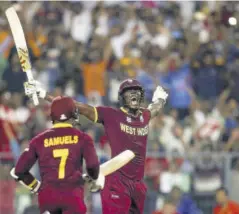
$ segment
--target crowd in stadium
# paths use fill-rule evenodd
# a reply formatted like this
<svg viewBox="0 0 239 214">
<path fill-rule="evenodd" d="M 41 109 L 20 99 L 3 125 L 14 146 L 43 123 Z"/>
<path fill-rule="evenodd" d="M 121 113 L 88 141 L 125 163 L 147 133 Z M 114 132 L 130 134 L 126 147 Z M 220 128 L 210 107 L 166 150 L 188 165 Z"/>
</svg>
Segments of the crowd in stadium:
<svg viewBox="0 0 239 214">
<path fill-rule="evenodd" d="M 141 1 L 128 2 L 120 1 L 105 2 L 101 1 L 83 2 L 22 2 L 18 4 L 18 13 L 23 24 L 30 52 L 35 79 L 42 83 L 43 87 L 54 95 L 68 95 L 78 101 L 96 106 L 101 105 L 118 106 L 118 89 L 121 81 L 127 78 L 136 78 L 145 88 L 145 105 L 151 102 L 152 96 L 157 85 L 161 85 L 170 94 L 165 108 L 150 124 L 148 150 L 149 154 L 162 154 L 160 161 L 148 157 L 146 168 L 146 180 L 149 192 L 145 208 L 147 214 L 153 213 L 158 208 L 171 209 L 180 214 L 186 213 L 188 203 L 192 204 L 192 210 L 187 212 L 192 214 L 201 213 L 194 201 L 189 196 L 177 197 L 182 191 L 191 192 L 191 172 L 213 169 L 212 177 L 214 186 L 209 186 L 210 190 L 220 187 L 224 180 L 218 177 L 221 165 L 206 155 L 207 167 L 197 166 L 189 161 L 191 154 L 203 152 L 239 152 L 239 146 L 239 47 L 239 29 L 237 25 L 239 5 L 237 2 L 183 2 L 175 1 L 161 2 L 149 1 L 145 2 Z M 24 94 L 23 84 L 26 80 L 26 75 L 22 72 L 7 21 L 4 15 L 4 9 L 9 3 L 4 2 L 0 8 L 0 151 L 2 164 L 1 169 L 2 184 L 0 188 L 9 187 L 8 178 L 8 163 L 17 159 L 32 137 L 51 126 L 49 115 L 49 104 L 44 100 L 37 108 Z M 82 129 L 92 136 L 96 143 L 102 162 L 110 157 L 110 150 L 102 126 L 93 124 L 82 117 L 80 121 Z M 12 214 L 12 198 L 16 197 L 17 213 L 22 213 L 24 206 L 30 204 L 29 194 L 19 187 L 17 192 L 5 198 L 6 203 L 0 203 L 0 210 L 7 210 L 0 213 Z M 169 195 L 167 200 L 157 200 L 160 193 Z M 171 175 L 178 176 L 179 181 L 170 183 Z M 238 189 L 236 187 L 233 198 L 238 201 Z M 198 181 L 197 189 L 204 188 L 202 181 Z M 238 173 L 238 164 L 235 158 L 234 170 Z M 97 207 L 93 206 L 93 211 L 98 214 Z M 98 201 L 97 195 L 92 199 Z M 175 206 L 174 199 L 179 201 Z M 33 169 L 37 173 L 37 166 Z M 176 183 L 180 188 L 174 187 Z M 31 208 L 35 207 L 34 202 Z"/>
</svg>

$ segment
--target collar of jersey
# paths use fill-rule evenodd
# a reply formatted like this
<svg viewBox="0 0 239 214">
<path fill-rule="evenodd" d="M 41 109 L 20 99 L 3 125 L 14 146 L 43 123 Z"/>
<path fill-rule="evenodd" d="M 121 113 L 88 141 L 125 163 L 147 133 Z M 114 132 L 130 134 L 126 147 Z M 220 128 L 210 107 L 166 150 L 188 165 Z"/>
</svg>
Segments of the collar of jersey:
<svg viewBox="0 0 239 214">
<path fill-rule="evenodd" d="M 124 108 L 122 107 L 120 108 L 121 110 L 122 111 L 127 114 L 128 114 L 128 111 Z"/>
<path fill-rule="evenodd" d="M 56 123 L 58 124 L 54 124 L 53 127 L 54 128 L 62 128 L 73 127 L 71 124 L 67 123 Z"/>
<path fill-rule="evenodd" d="M 123 107 L 121 107 L 120 110 L 126 114 L 131 115 L 129 116 L 138 117 L 136 116 L 131 114 Z M 142 114 L 141 110 L 139 113 Z"/>
</svg>

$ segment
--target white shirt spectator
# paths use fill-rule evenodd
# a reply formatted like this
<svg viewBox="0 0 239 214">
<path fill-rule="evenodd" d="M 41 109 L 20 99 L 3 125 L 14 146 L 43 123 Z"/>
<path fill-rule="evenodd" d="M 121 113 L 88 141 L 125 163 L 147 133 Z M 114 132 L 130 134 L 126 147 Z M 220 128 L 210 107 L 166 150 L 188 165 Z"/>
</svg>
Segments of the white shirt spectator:
<svg viewBox="0 0 239 214">
<path fill-rule="evenodd" d="M 135 27 L 136 23 L 134 20 L 128 22 L 125 31 L 123 33 L 117 36 L 112 37 L 111 39 L 111 43 L 113 50 L 113 51 L 115 55 L 118 59 L 122 58 L 124 55 L 124 46 L 130 41 L 132 34 L 133 28 Z"/>
<path fill-rule="evenodd" d="M 186 27 L 190 22 L 192 18 L 194 12 L 195 6 L 195 2 L 191 1 L 178 1 L 178 3 L 180 6 L 180 13 L 183 19 L 183 26 L 185 26 Z"/>
<path fill-rule="evenodd" d="M 139 43 L 141 46 L 144 45 L 145 42 L 149 42 L 154 45 L 158 45 L 160 48 L 165 49 L 168 47 L 170 40 L 171 37 L 169 32 L 167 28 L 161 28 L 161 32 L 154 36 L 150 35 L 150 34 L 147 29 L 144 23 L 140 22 L 139 24 L 139 28 L 140 34 L 143 36 L 139 39 Z"/>
<path fill-rule="evenodd" d="M 170 36 L 169 35 L 165 33 L 160 33 L 162 34 L 158 34 L 157 36 L 151 38 L 150 41 L 151 39 L 151 44 L 156 45 L 158 45 L 160 48 L 165 49 L 168 47 L 170 39 Z"/>
<path fill-rule="evenodd" d="M 181 140 L 175 137 L 171 131 L 166 129 L 165 128 L 162 132 L 162 134 L 161 139 L 163 144 L 165 148 L 167 153 L 171 153 L 175 151 L 179 153 L 181 155 L 183 155 L 185 153 L 185 149 Z"/>
<path fill-rule="evenodd" d="M 206 116 L 203 112 L 199 110 L 195 110 L 194 114 L 193 115 L 195 123 L 195 127 L 196 129 L 200 127 L 204 124 L 206 120 Z"/>
<path fill-rule="evenodd" d="M 78 42 L 86 43 L 88 40 L 92 30 L 92 16 L 91 11 L 85 9 L 82 13 L 79 14 L 74 17 L 73 17 L 72 21 L 71 34 L 73 39 Z"/>
<path fill-rule="evenodd" d="M 72 20 L 73 12 L 71 10 L 67 9 L 64 10 L 63 19 L 63 24 L 66 32 L 69 32 L 71 28 Z"/>
<path fill-rule="evenodd" d="M 164 119 L 164 126 L 161 131 L 160 141 L 161 141 L 164 146 L 164 147 L 166 150 L 166 152 L 170 154 L 170 153 L 175 151 L 182 155 L 184 154 L 185 150 L 185 149 L 181 140 L 181 139 L 178 138 L 173 134 L 172 129 L 175 123 L 175 121 L 172 117 L 166 116 Z"/>
<path fill-rule="evenodd" d="M 190 189 L 190 180 L 189 175 L 179 172 L 174 173 L 170 172 L 163 172 L 160 177 L 160 189 L 162 193 L 169 193 L 172 189 L 172 187 L 177 186 L 181 188 L 184 192 L 188 192 Z"/>
<path fill-rule="evenodd" d="M 98 17 L 97 22 L 97 26 L 96 31 L 95 33 L 101 36 L 107 36 L 109 32 L 108 23 L 108 17 L 106 13 L 105 12 L 103 13 Z"/>
<path fill-rule="evenodd" d="M 14 123 L 18 123 L 22 124 L 26 122 L 30 116 L 30 112 L 28 108 L 21 106 L 23 107 L 19 107 L 16 109 L 12 109 L 10 108 L 6 110 L 4 107 L 5 106 L 0 106 L 0 119 L 9 121 L 10 122 Z"/>
<path fill-rule="evenodd" d="M 30 112 L 28 108 L 22 106 L 22 107 L 17 108 L 14 113 L 15 116 L 18 123 L 24 124 L 28 119 L 30 116 Z"/>
<path fill-rule="evenodd" d="M 84 8 L 90 11 L 91 11 L 96 7 L 97 3 L 97 1 L 82 1 L 80 0 L 80 1 L 83 5 Z"/>
<path fill-rule="evenodd" d="M 204 122 L 198 131 L 198 136 L 202 139 L 209 138 L 212 142 L 216 142 L 219 138 L 224 125 L 224 119 L 223 117 L 217 108 L 214 108 L 210 114 L 206 117 Z"/>
</svg>

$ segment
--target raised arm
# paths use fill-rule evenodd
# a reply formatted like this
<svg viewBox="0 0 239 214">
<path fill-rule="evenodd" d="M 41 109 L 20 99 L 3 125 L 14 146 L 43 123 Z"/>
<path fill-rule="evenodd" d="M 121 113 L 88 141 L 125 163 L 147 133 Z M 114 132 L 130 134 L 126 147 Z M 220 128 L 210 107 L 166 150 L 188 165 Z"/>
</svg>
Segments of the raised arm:
<svg viewBox="0 0 239 214">
<path fill-rule="evenodd" d="M 51 95 L 42 88 L 38 82 L 33 82 L 31 83 L 27 82 L 24 84 L 25 94 L 29 97 L 31 97 L 36 91 L 39 97 L 50 102 L 52 102 L 54 98 L 55 97 Z M 97 112 L 95 107 L 83 103 L 77 102 L 75 101 L 80 114 L 83 115 L 93 122 L 97 122 Z"/>
<path fill-rule="evenodd" d="M 82 103 L 75 101 L 75 102 L 80 114 L 85 116 L 86 117 L 90 120 L 94 122 L 98 122 L 96 121 L 97 119 L 97 113 L 95 107 L 91 106 L 87 104 Z M 46 93 L 46 95 L 44 99 L 50 102 L 54 99 L 54 96 L 53 96 L 48 93 Z"/>
<path fill-rule="evenodd" d="M 156 117 L 164 106 L 165 102 L 165 100 L 161 99 L 160 98 L 157 102 L 149 104 L 148 109 L 150 111 L 151 115 L 151 119 L 154 117 Z"/>
<path fill-rule="evenodd" d="M 187 88 L 187 90 L 189 94 L 189 95 L 191 98 L 191 106 L 190 107 L 192 111 L 196 111 L 197 109 L 198 101 L 197 100 L 197 96 L 193 90 L 192 88 Z"/>
<path fill-rule="evenodd" d="M 221 113 L 222 112 L 224 111 L 226 102 L 231 92 L 230 88 L 228 88 L 224 90 L 220 95 L 218 101 L 217 106 Z"/>
<path fill-rule="evenodd" d="M 158 115 L 158 114 L 164 106 L 166 102 L 168 95 L 167 93 L 162 87 L 158 86 L 155 91 L 152 99 L 152 102 L 153 103 L 149 104 L 148 109 L 150 110 L 151 114 L 151 119 L 156 116 Z"/>
</svg>

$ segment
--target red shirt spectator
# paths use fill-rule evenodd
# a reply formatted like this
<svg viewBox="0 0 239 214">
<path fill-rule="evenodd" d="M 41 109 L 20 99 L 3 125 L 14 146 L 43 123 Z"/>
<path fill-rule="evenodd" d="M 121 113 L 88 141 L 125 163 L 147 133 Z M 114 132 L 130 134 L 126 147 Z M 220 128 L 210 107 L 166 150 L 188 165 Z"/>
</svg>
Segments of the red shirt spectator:
<svg viewBox="0 0 239 214">
<path fill-rule="evenodd" d="M 218 204 L 214 209 L 213 212 L 213 214 L 239 214 L 239 204 L 236 203 L 236 202 L 229 200 L 227 190 L 225 188 L 221 188 L 217 190 L 216 195 L 216 200 Z"/>
<path fill-rule="evenodd" d="M 232 201 L 228 201 L 224 206 L 221 205 L 217 205 L 214 209 L 213 214 L 239 214 L 239 204 L 235 203 L 237 202 Z"/>
</svg>

